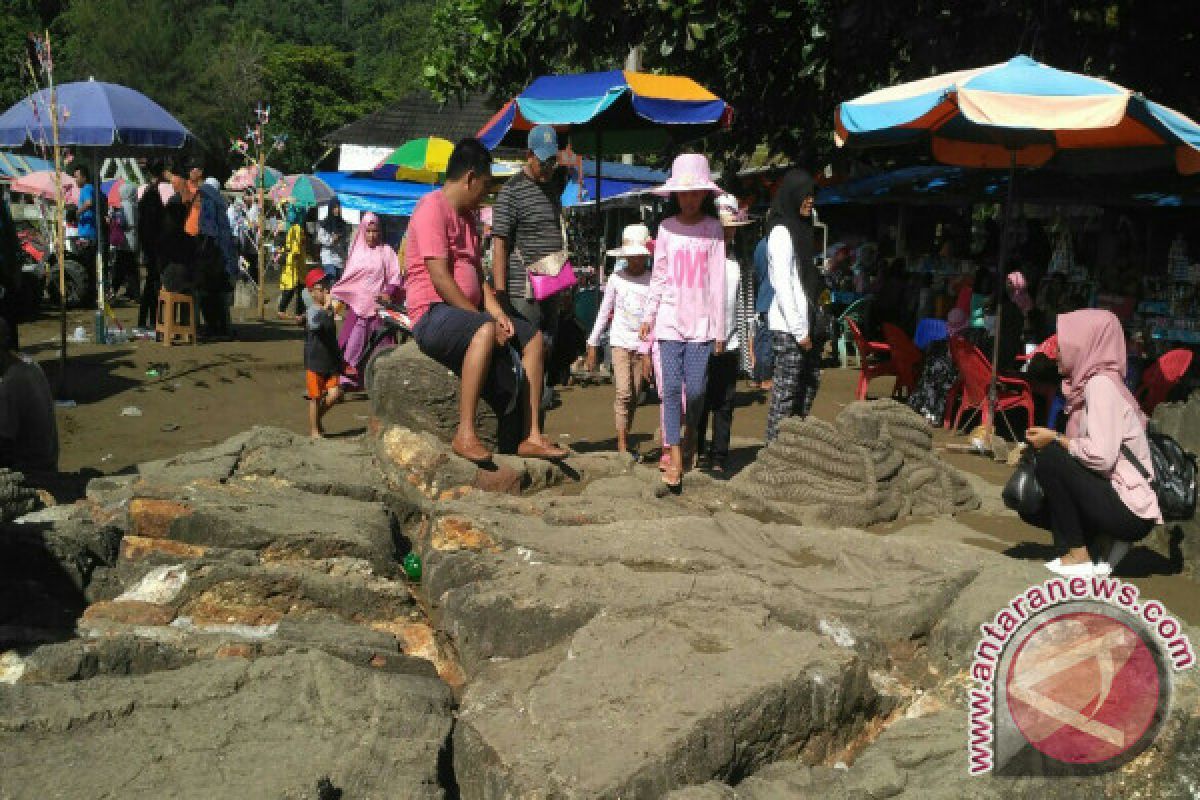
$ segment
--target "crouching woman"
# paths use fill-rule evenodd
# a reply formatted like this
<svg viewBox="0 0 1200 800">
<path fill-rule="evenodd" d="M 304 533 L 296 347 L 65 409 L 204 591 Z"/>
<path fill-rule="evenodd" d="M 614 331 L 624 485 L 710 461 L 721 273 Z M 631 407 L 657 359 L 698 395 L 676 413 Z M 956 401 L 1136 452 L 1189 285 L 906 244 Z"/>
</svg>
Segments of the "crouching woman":
<svg viewBox="0 0 1200 800">
<path fill-rule="evenodd" d="M 1057 328 L 1059 363 L 1068 418 L 1065 435 L 1040 427 L 1030 427 L 1026 438 L 1036 450 L 1036 476 L 1044 494 L 1043 507 L 1025 521 L 1053 532 L 1055 545 L 1067 551 L 1046 566 L 1061 575 L 1108 575 L 1133 544 L 1143 538 L 1162 520 L 1155 490 L 1131 460 L 1136 459 L 1150 475 L 1153 468 L 1145 429 L 1147 421 L 1125 384 L 1126 352 L 1124 333 L 1118 319 L 1109 311 L 1090 309 L 1059 315 Z"/>
</svg>

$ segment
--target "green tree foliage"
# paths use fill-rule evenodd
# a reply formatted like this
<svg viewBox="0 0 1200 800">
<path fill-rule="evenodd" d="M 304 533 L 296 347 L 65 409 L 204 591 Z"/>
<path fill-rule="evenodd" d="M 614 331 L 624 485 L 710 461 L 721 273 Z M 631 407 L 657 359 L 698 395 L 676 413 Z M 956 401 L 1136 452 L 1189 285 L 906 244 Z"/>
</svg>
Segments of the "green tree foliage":
<svg viewBox="0 0 1200 800">
<path fill-rule="evenodd" d="M 705 145 L 736 155 L 747 155 L 763 142 L 778 155 L 814 159 L 832 151 L 832 116 L 837 103 L 873 89 L 942 72 L 1000 62 L 1022 51 L 1058 67 L 1110 78 L 1194 116 L 1200 109 L 1200 33 L 1184 22 L 1190 12 L 1188 4 L 1131 0 L 971 0 L 739 0 L 626 0 L 621 3 L 595 3 L 576 0 L 444 0 L 436 15 L 422 79 L 438 95 L 483 89 L 504 97 L 517 92 L 536 75 L 554 72 L 620 68 L 630 47 L 644 45 L 644 70 L 690 75 L 732 104 L 736 111 L 734 131 Z"/>
<path fill-rule="evenodd" d="M 3 11 L 0 15 L 0 110 L 7 108 L 28 94 L 31 87 L 29 77 L 23 65 L 26 55 L 26 42 L 28 33 L 41 31 L 42 23 L 37 12 L 38 3 L 33 0 L 7 0 L 3 4 Z"/>
<path fill-rule="evenodd" d="M 57 77 L 60 82 L 91 78 L 126 84 L 152 97 L 196 133 L 213 170 L 230 166 L 229 137 L 243 134 L 255 103 L 262 101 L 273 105 L 273 128 L 290 136 L 281 167 L 307 171 L 324 150 L 320 137 L 360 115 L 377 109 L 417 87 L 434 0 L 197 0 L 0 0 L 0 109 L 33 90 L 27 75 L 17 71 L 26 33 L 50 25 L 56 53 Z"/>
<path fill-rule="evenodd" d="M 356 98 L 363 94 L 356 82 L 350 55 L 332 47 L 285 44 L 278 44 L 268 51 L 264 67 L 264 81 L 272 108 L 272 123 L 277 129 L 288 132 L 289 137 L 281 158 L 276 163 L 287 172 L 310 172 L 313 163 L 322 153 L 321 135 L 362 115 L 368 106 Z"/>
</svg>

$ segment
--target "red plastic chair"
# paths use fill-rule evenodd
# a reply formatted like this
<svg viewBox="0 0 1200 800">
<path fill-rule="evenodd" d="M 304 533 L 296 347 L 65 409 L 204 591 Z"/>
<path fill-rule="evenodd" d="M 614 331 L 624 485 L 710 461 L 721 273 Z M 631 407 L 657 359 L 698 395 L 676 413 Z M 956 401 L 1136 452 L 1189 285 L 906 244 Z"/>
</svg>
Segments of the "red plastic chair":
<svg viewBox="0 0 1200 800">
<path fill-rule="evenodd" d="M 1181 348 L 1167 352 L 1145 370 L 1135 396 L 1144 412 L 1148 415 L 1153 413 L 1155 407 L 1166 399 L 1170 392 L 1179 382 L 1187 372 L 1192 362 L 1193 354 L 1190 350 Z"/>
<path fill-rule="evenodd" d="M 850 330 L 854 340 L 856 349 L 859 354 L 860 372 L 856 393 L 856 400 L 866 400 L 869 381 L 877 377 L 897 375 L 894 363 L 889 359 L 880 361 L 880 357 L 890 356 L 891 350 L 888 344 L 880 342 L 869 342 L 862 333 L 857 323 L 852 318 L 845 321 Z"/>
<path fill-rule="evenodd" d="M 909 396 L 915 391 L 919 366 L 923 358 L 923 354 L 910 337 L 896 325 L 889 323 L 883 323 L 882 328 L 885 340 L 891 351 L 891 358 L 896 374 L 896 379 L 893 391 L 893 397 Z"/>
<path fill-rule="evenodd" d="M 991 376 L 991 363 L 977 347 L 961 337 L 952 337 L 949 343 L 951 355 L 959 374 L 959 379 L 948 396 L 943 426 L 957 430 L 960 426 L 963 414 L 968 410 L 981 412 L 983 426 L 989 428 L 993 425 L 988 400 L 988 392 Z M 998 413 L 1017 408 L 1025 409 L 1027 416 L 1027 426 L 1033 426 L 1035 412 L 1033 395 L 1029 384 L 1022 379 L 998 375 L 997 380 L 998 394 L 996 408 Z M 951 427 L 950 416 L 956 398 L 958 402 L 958 409 Z"/>
</svg>

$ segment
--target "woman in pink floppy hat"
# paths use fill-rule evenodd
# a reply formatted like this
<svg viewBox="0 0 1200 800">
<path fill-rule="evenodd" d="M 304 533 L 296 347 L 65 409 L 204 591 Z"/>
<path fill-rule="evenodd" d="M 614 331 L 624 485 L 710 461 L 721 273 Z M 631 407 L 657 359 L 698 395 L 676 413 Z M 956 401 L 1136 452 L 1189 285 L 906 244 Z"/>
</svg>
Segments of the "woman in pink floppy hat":
<svg viewBox="0 0 1200 800">
<path fill-rule="evenodd" d="M 683 443 L 685 426 L 689 437 L 694 433 L 694 424 L 685 425 L 684 407 L 691 418 L 703 410 L 709 357 L 724 347 L 726 276 L 724 237 L 713 199 L 721 190 L 712 180 L 707 158 L 700 154 L 683 154 L 675 158 L 669 180 L 654 193 L 671 197 L 667 218 L 660 224 L 655 250 L 653 272 L 639 336 L 644 342 L 655 341 L 661 361 L 661 394 L 664 411 L 663 441 L 670 454 L 670 463 L 662 477 L 671 492 L 680 492 L 684 465 Z"/>
</svg>

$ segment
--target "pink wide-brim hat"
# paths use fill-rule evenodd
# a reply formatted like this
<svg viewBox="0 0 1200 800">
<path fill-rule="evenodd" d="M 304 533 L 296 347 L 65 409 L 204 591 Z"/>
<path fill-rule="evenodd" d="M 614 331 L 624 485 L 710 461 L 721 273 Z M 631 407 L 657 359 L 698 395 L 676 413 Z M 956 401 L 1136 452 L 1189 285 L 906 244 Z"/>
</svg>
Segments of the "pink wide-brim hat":
<svg viewBox="0 0 1200 800">
<path fill-rule="evenodd" d="M 655 194 L 663 196 L 676 192 L 699 190 L 714 192 L 718 193 L 723 191 L 712 180 L 709 164 L 706 157 L 702 154 L 681 154 L 674 159 L 669 179 L 661 186 L 651 191 Z"/>
</svg>

